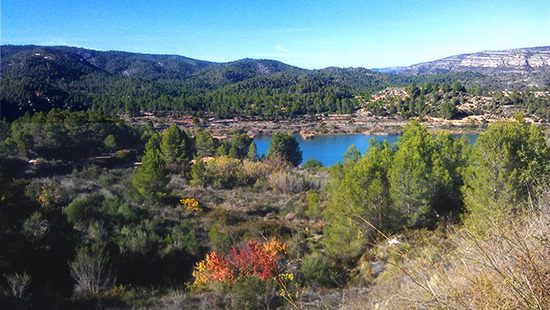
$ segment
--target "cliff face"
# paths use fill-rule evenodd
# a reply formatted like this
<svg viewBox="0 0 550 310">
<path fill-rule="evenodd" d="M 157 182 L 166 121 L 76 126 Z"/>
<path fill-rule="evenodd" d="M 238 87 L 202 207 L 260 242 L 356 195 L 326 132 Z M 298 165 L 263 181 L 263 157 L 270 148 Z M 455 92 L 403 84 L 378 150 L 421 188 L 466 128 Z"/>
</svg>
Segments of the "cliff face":
<svg viewBox="0 0 550 310">
<path fill-rule="evenodd" d="M 464 71 L 470 71 L 484 73 L 503 73 L 510 72 L 521 73 L 543 71 L 550 70 L 550 47 L 537 47 L 535 48 L 527 48 L 499 51 L 487 51 L 470 54 L 465 54 L 453 56 L 439 60 L 413 65 L 400 70 L 399 73 L 410 74 L 437 73 L 442 73 Z"/>
</svg>

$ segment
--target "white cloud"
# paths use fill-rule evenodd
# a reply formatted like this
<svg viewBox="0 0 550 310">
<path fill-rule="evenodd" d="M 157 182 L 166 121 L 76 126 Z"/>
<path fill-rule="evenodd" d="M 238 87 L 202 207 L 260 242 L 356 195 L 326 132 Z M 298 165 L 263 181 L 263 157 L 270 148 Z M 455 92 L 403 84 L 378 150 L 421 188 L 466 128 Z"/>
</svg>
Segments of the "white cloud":
<svg viewBox="0 0 550 310">
<path fill-rule="evenodd" d="M 280 44 L 279 44 L 275 46 L 275 49 L 278 51 L 283 52 L 289 54 L 293 54 L 294 52 L 285 48 Z"/>
</svg>

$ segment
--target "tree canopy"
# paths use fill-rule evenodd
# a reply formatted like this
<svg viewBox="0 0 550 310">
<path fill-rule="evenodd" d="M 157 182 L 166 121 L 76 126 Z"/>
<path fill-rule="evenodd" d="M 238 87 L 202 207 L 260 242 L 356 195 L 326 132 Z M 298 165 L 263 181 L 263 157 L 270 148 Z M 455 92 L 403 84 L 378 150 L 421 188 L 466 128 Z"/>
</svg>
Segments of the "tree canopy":
<svg viewBox="0 0 550 310">
<path fill-rule="evenodd" d="M 464 176 L 464 185 L 463 189 L 465 204 L 470 216 L 470 220 L 476 225 L 482 225 L 487 221 L 501 219 L 515 211 L 538 205 L 536 202 L 538 198 L 537 193 L 548 182 L 550 155 L 545 137 L 539 128 L 526 122 L 520 116 L 519 120 L 499 122 L 490 125 L 488 129 L 479 136 L 472 150 Z"/>
<path fill-rule="evenodd" d="M 297 166 L 302 162 L 302 152 L 300 148 L 295 136 L 291 134 L 287 133 L 278 133 L 273 135 L 270 143 L 270 146 L 266 155 L 268 157 L 279 157 L 291 163 L 292 165 Z"/>
</svg>

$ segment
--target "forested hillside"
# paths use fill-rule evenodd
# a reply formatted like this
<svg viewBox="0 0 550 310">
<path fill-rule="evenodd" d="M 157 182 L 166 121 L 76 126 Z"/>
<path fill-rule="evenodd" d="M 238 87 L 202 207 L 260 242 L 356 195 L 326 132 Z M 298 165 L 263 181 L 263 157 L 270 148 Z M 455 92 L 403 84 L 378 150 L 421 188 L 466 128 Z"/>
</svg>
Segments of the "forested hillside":
<svg viewBox="0 0 550 310">
<path fill-rule="evenodd" d="M 422 82 L 445 82 L 451 84 L 457 81 L 469 86 L 483 76 L 467 73 L 409 77 L 374 72 L 359 68 L 353 69 L 329 68 L 321 70 L 304 70 L 275 61 L 246 59 L 228 63 L 213 63 L 176 56 L 137 54 L 120 52 L 104 52 L 68 47 L 3 46 L 1 50 L 1 102 L 0 117 L 13 120 L 27 112 L 46 112 L 53 108 L 76 110 L 92 109 L 108 115 L 119 113 L 137 115 L 142 112 L 175 113 L 223 118 L 239 116 L 253 116 L 258 118 L 279 119 L 313 113 L 347 113 L 357 110 L 356 97 L 379 91 L 389 86 L 408 85 L 411 81 Z"/>
</svg>

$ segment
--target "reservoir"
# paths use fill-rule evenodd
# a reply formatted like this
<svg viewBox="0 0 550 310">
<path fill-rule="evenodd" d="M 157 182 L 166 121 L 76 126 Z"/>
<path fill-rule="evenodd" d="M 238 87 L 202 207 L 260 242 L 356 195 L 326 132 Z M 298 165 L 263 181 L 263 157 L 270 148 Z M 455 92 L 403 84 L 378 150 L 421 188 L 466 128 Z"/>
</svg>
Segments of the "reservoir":
<svg viewBox="0 0 550 310">
<path fill-rule="evenodd" d="M 351 145 L 355 145 L 363 155 L 369 146 L 369 141 L 374 137 L 378 142 L 385 140 L 393 144 L 398 141 L 398 135 L 376 135 L 356 134 L 354 135 L 338 135 L 316 136 L 310 139 L 303 139 L 300 135 L 296 135 L 297 140 L 303 153 L 303 162 L 310 158 L 314 158 L 322 162 L 324 166 L 330 166 L 342 161 L 342 156 Z M 271 139 L 270 135 L 254 138 L 257 145 L 257 152 L 260 157 L 267 153 Z M 471 143 L 474 143 L 477 138 L 478 134 L 467 135 Z"/>
</svg>

